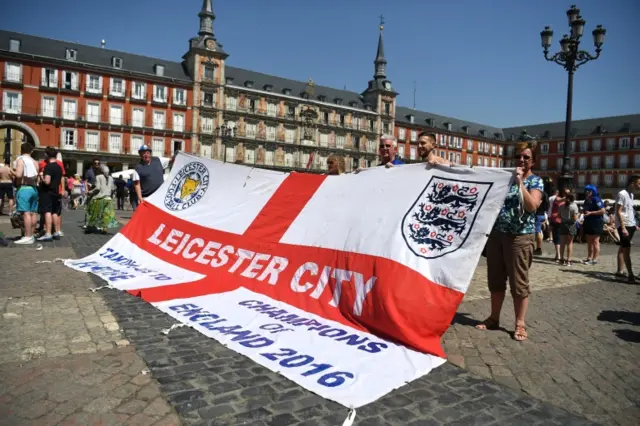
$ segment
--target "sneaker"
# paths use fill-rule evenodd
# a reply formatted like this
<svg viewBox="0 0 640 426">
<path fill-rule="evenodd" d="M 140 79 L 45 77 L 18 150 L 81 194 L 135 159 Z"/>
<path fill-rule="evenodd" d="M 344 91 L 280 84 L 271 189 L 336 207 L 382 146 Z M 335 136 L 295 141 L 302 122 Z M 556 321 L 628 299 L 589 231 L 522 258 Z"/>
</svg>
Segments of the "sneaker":
<svg viewBox="0 0 640 426">
<path fill-rule="evenodd" d="M 23 245 L 32 244 L 35 242 L 35 238 L 33 236 L 31 237 L 23 237 L 15 242 L 15 244 Z"/>
<path fill-rule="evenodd" d="M 64 233 L 63 231 L 59 231 L 59 232 L 54 233 L 54 237 L 56 234 L 60 237 L 64 237 Z"/>
<path fill-rule="evenodd" d="M 539 256 L 541 256 L 543 254 L 542 249 L 535 249 L 534 251 L 534 255 Z"/>
<path fill-rule="evenodd" d="M 44 242 L 53 241 L 53 238 L 51 234 L 44 234 L 44 235 L 38 238 L 37 237 L 37 241 Z"/>
</svg>

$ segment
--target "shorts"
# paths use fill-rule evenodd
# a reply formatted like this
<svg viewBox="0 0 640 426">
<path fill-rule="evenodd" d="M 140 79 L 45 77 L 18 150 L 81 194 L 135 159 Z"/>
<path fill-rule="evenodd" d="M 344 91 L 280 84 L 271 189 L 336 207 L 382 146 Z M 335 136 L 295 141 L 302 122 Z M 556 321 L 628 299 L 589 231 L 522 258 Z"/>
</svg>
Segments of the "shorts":
<svg viewBox="0 0 640 426">
<path fill-rule="evenodd" d="M 560 235 L 570 235 L 574 237 L 576 236 L 577 232 L 577 227 L 576 223 L 571 221 L 567 221 L 567 222 L 560 225 L 559 229 L 560 231 Z"/>
<path fill-rule="evenodd" d="M 34 187 L 30 186 L 21 186 L 16 193 L 16 208 L 18 212 L 38 213 L 38 193 Z"/>
<path fill-rule="evenodd" d="M 42 192 L 40 195 L 40 213 L 49 213 L 57 215 L 61 214 L 62 207 L 61 198 L 60 194 L 49 192 Z"/>
<path fill-rule="evenodd" d="M 604 222 L 600 220 L 601 221 L 589 221 L 585 220 L 583 226 L 583 228 L 585 235 L 596 236 L 601 236 L 603 232 L 604 226 Z"/>
<path fill-rule="evenodd" d="M 5 195 L 7 199 L 12 200 L 14 199 L 14 195 L 13 184 L 10 182 L 4 182 L 0 183 L 0 201 L 4 200 Z"/>
<path fill-rule="evenodd" d="M 506 292 L 507 280 L 513 297 L 526 298 L 531 294 L 528 275 L 533 258 L 533 252 L 535 244 L 535 234 L 512 235 L 494 231 L 490 234 L 487 244 L 487 260 L 488 286 L 490 292 Z"/>
<path fill-rule="evenodd" d="M 537 215 L 535 219 L 535 233 L 537 234 L 542 233 L 542 226 L 545 221 L 545 216 L 543 215 Z"/>
<path fill-rule="evenodd" d="M 618 227 L 618 231 L 620 238 L 620 247 L 625 248 L 630 248 L 631 246 L 631 242 L 633 238 L 636 228 L 634 227 L 625 227 L 628 233 L 628 236 L 623 235 L 622 231 L 622 227 Z"/>
<path fill-rule="evenodd" d="M 560 245 L 560 224 L 553 223 L 552 225 L 551 223 L 552 236 L 553 244 L 556 245 Z"/>
</svg>

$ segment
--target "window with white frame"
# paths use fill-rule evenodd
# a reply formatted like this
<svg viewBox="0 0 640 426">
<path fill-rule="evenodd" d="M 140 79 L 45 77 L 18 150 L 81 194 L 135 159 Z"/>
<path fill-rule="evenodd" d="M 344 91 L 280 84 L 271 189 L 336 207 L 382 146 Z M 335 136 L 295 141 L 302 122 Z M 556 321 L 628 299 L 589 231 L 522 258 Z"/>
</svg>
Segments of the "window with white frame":
<svg viewBox="0 0 640 426">
<path fill-rule="evenodd" d="M 130 141 L 130 154 L 136 154 L 138 153 L 138 149 L 143 145 L 144 145 L 144 137 L 140 135 L 132 135 Z"/>
<path fill-rule="evenodd" d="M 559 142 L 557 145 L 557 152 L 559 153 L 563 153 L 564 151 L 564 142 Z"/>
<path fill-rule="evenodd" d="M 578 176 L 578 184 L 580 187 L 585 186 L 586 182 L 586 175 L 581 174 L 581 175 Z"/>
<path fill-rule="evenodd" d="M 70 71 L 62 71 L 62 88 L 68 90 L 74 90 L 74 91 L 78 90 L 78 73 Z"/>
<path fill-rule="evenodd" d="M 378 145 L 377 141 L 375 140 L 367 140 L 366 143 L 366 151 L 370 153 L 374 153 L 377 151 Z"/>
<path fill-rule="evenodd" d="M 580 157 L 579 160 L 579 168 L 582 169 L 586 169 L 587 165 L 587 158 L 585 157 Z"/>
<path fill-rule="evenodd" d="M 273 126 L 267 126 L 266 129 L 266 139 L 271 141 L 275 140 L 276 136 L 276 128 Z"/>
<path fill-rule="evenodd" d="M 620 170 L 621 169 L 626 169 L 628 164 L 628 155 L 626 154 L 619 156 L 619 162 L 618 162 Z"/>
<path fill-rule="evenodd" d="M 606 156 L 605 161 L 605 168 L 609 169 L 614 167 L 614 156 L 610 155 L 611 156 Z"/>
<path fill-rule="evenodd" d="M 177 132 L 184 132 L 185 126 L 185 118 L 184 114 L 178 113 L 174 113 L 173 116 L 173 130 Z"/>
<path fill-rule="evenodd" d="M 597 174 L 592 174 L 590 178 L 590 183 L 597 186 L 599 183 L 599 175 Z"/>
<path fill-rule="evenodd" d="M 45 117 L 55 117 L 56 113 L 56 98 L 52 96 L 43 96 L 42 99 L 41 114 Z"/>
<path fill-rule="evenodd" d="M 85 134 L 85 150 L 88 151 L 96 152 L 99 150 L 100 140 L 100 136 L 98 131 L 93 131 L 87 130 Z"/>
<path fill-rule="evenodd" d="M 634 141 L 634 145 L 633 148 L 636 149 L 640 148 L 640 136 L 636 136 Z"/>
<path fill-rule="evenodd" d="M 4 80 L 10 82 L 15 82 L 20 83 L 22 80 L 22 65 L 18 63 L 7 62 L 5 65 L 5 75 Z"/>
<path fill-rule="evenodd" d="M 467 151 L 473 151 L 473 140 L 467 140 Z"/>
<path fill-rule="evenodd" d="M 42 73 L 41 80 L 41 87 L 58 88 L 58 70 L 54 69 L 46 68 L 42 68 L 41 75 Z"/>
<path fill-rule="evenodd" d="M 135 127 L 144 127 L 145 125 L 145 112 L 144 108 L 133 108 L 132 113 L 132 126 Z"/>
<path fill-rule="evenodd" d="M 416 147 L 414 146 L 410 146 L 410 159 L 415 161 L 417 152 L 416 151 Z"/>
<path fill-rule="evenodd" d="M 548 154 L 549 150 L 549 145 L 548 143 L 544 143 L 540 145 L 540 150 L 542 154 Z"/>
<path fill-rule="evenodd" d="M 496 167 L 496 160 L 492 158 L 491 161 L 491 167 L 494 168 Z"/>
<path fill-rule="evenodd" d="M 110 118 L 109 123 L 113 125 L 122 125 L 123 123 L 123 110 L 122 106 L 118 105 L 110 105 Z"/>
<path fill-rule="evenodd" d="M 165 151 L 164 140 L 163 138 L 154 137 L 152 140 L 152 150 L 154 154 L 154 155 L 163 156 Z"/>
<path fill-rule="evenodd" d="M 620 138 L 619 143 L 619 148 L 622 149 L 629 149 L 630 145 L 630 139 L 626 137 L 622 137 L 624 138 Z"/>
<path fill-rule="evenodd" d="M 103 80 L 101 76 L 93 75 L 89 74 L 86 78 L 86 91 L 92 93 L 101 93 L 102 91 L 102 82 Z"/>
<path fill-rule="evenodd" d="M 181 88 L 174 88 L 173 91 L 173 104 L 178 105 L 186 105 L 186 103 L 187 93 L 185 89 Z"/>
<path fill-rule="evenodd" d="M 559 172 L 562 168 L 563 162 L 563 158 L 557 158 L 556 161 L 556 167 Z"/>
<path fill-rule="evenodd" d="M 257 125 L 255 124 L 246 123 L 246 137 L 250 138 L 254 138 L 256 137 L 257 129 Z"/>
<path fill-rule="evenodd" d="M 113 57 L 112 60 L 112 65 L 114 68 L 121 69 L 123 65 L 123 59 L 119 57 Z"/>
<path fill-rule="evenodd" d="M 548 166 L 548 159 L 546 158 L 544 158 L 540 160 L 540 166 L 541 170 L 546 170 Z"/>
<path fill-rule="evenodd" d="M 153 114 L 153 128 L 156 129 L 165 129 L 165 112 L 163 111 L 154 111 Z"/>
<path fill-rule="evenodd" d="M 111 153 L 115 153 L 117 154 L 122 152 L 122 134 L 114 133 L 110 133 L 109 135 L 108 152 Z"/>
<path fill-rule="evenodd" d="M 235 160 L 235 154 L 236 150 L 235 147 L 228 147 L 227 145 L 225 152 L 225 161 L 230 162 L 234 162 Z"/>
<path fill-rule="evenodd" d="M 336 148 L 340 149 L 344 149 L 345 145 L 346 139 L 345 135 L 337 135 L 336 138 Z"/>
<path fill-rule="evenodd" d="M 172 148 L 171 154 L 172 153 L 173 154 L 179 151 L 183 151 L 183 141 L 179 140 L 173 140 L 172 143 L 171 149 Z"/>
<path fill-rule="evenodd" d="M 120 78 L 111 78 L 110 85 L 110 90 L 109 94 L 112 96 L 121 97 L 123 97 L 125 93 L 124 82 L 124 80 Z"/>
<path fill-rule="evenodd" d="M 405 158 L 405 145 L 403 144 L 399 144 L 398 147 L 398 156 L 401 158 Z"/>
<path fill-rule="evenodd" d="M 216 102 L 216 93 L 214 92 L 202 92 L 202 98 L 201 96 L 203 106 L 207 106 L 211 107 L 215 106 Z"/>
<path fill-rule="evenodd" d="M 77 52 L 75 49 L 71 49 L 67 48 L 66 51 L 66 59 L 71 61 L 75 61 L 77 57 Z"/>
<path fill-rule="evenodd" d="M 63 117 L 64 119 L 75 120 L 77 117 L 77 103 L 75 100 L 69 99 L 64 99 L 63 102 Z"/>
<path fill-rule="evenodd" d="M 613 185 L 613 175 L 609 174 L 605 174 L 604 177 L 604 185 L 607 187 L 612 187 Z"/>
<path fill-rule="evenodd" d="M 146 83 L 133 81 L 135 82 L 132 82 L 132 88 L 131 95 L 133 99 L 143 100 L 146 99 Z"/>
<path fill-rule="evenodd" d="M 595 152 L 597 152 L 601 150 L 601 148 L 602 144 L 601 139 L 595 139 L 593 140 L 592 141 L 592 150 Z"/>
<path fill-rule="evenodd" d="M 599 169 L 600 167 L 600 157 L 598 156 L 595 156 L 591 157 L 591 164 L 593 169 Z"/>
<path fill-rule="evenodd" d="M 167 88 L 166 86 L 158 85 L 154 85 L 154 91 L 153 100 L 154 102 L 165 103 L 167 102 Z"/>
<path fill-rule="evenodd" d="M 587 152 L 588 150 L 588 140 L 581 140 L 580 143 L 580 152 Z"/>
<path fill-rule="evenodd" d="M 482 166 L 482 159 L 481 157 L 477 157 L 477 160 L 476 165 L 478 166 Z"/>
<path fill-rule="evenodd" d="M 274 116 L 274 118 L 277 114 L 277 105 L 274 103 L 268 103 L 267 106 L 267 115 L 270 116 Z"/>
<path fill-rule="evenodd" d="M 634 168 L 640 168 L 640 154 L 635 154 L 634 159 Z"/>
<path fill-rule="evenodd" d="M 328 145 L 329 138 L 329 134 L 320 132 L 320 146 L 327 147 Z"/>
<path fill-rule="evenodd" d="M 472 166 L 472 155 L 469 155 L 469 153 L 466 157 L 466 165 L 470 167 Z"/>
<path fill-rule="evenodd" d="M 398 131 L 398 139 L 403 140 L 405 139 L 406 135 L 406 129 L 404 128 L 399 128 Z"/>
<path fill-rule="evenodd" d="M 215 72 L 215 68 L 210 66 L 204 66 L 203 69 L 203 80 L 208 81 L 212 81 L 214 80 Z"/>
<path fill-rule="evenodd" d="M 63 128 L 61 131 L 62 149 L 75 149 L 77 145 L 77 129 L 69 129 Z"/>
<path fill-rule="evenodd" d="M 274 165 L 274 152 L 272 151 L 267 150 L 265 153 L 265 164 L 268 165 Z"/>
<path fill-rule="evenodd" d="M 485 157 L 483 161 L 484 163 L 484 167 L 489 167 L 489 158 L 487 157 L 486 158 Z"/>
<path fill-rule="evenodd" d="M 202 133 L 211 134 L 213 133 L 213 127 L 214 121 L 212 117 L 201 117 L 201 131 Z"/>
<path fill-rule="evenodd" d="M 249 148 L 245 148 L 244 153 L 244 162 L 248 164 L 254 164 L 255 160 L 255 153 L 254 149 Z"/>
<path fill-rule="evenodd" d="M 285 142 L 292 143 L 295 141 L 295 129 L 286 128 L 285 131 Z"/>
<path fill-rule="evenodd" d="M 237 107 L 237 98 L 230 96 L 226 96 L 226 99 L 225 106 L 227 110 L 235 111 Z"/>
<path fill-rule="evenodd" d="M 360 128 L 360 118 L 356 116 L 352 116 L 352 124 L 353 128 L 357 130 L 358 129 Z"/>
<path fill-rule="evenodd" d="M 614 138 L 608 138 L 606 141 L 606 149 L 610 151 L 613 150 L 615 150 L 616 146 L 616 139 Z"/>
<path fill-rule="evenodd" d="M 417 130 L 411 130 L 411 139 L 409 140 L 413 141 L 416 141 L 417 139 Z"/>
<path fill-rule="evenodd" d="M 502 145 L 500 146 L 499 147 L 499 151 L 498 155 L 501 156 L 503 155 L 503 151 L 504 149 Z"/>
<path fill-rule="evenodd" d="M 100 104 L 95 102 L 87 102 L 87 106 L 86 121 L 91 122 L 99 122 L 101 118 L 100 108 Z"/>
<path fill-rule="evenodd" d="M 514 153 L 514 147 L 513 145 L 509 145 L 506 150 L 507 156 L 512 157 Z"/>
<path fill-rule="evenodd" d="M 628 182 L 628 178 L 626 174 L 618 174 L 617 177 L 617 187 L 621 188 L 625 188 L 626 187 Z"/>
</svg>

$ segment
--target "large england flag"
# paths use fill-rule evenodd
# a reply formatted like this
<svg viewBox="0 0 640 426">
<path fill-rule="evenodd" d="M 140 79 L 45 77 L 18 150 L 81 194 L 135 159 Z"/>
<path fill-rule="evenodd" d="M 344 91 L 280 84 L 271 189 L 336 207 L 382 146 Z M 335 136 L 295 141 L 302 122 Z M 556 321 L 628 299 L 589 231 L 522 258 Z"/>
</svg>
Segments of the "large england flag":
<svg viewBox="0 0 640 426">
<path fill-rule="evenodd" d="M 445 361 L 440 341 L 466 291 L 491 228 L 502 205 L 512 176 L 510 170 L 460 167 L 427 167 L 423 164 L 371 169 L 355 174 L 332 176 L 262 170 L 180 154 L 168 179 L 156 193 L 139 206 L 129 223 L 96 253 L 82 259 L 65 261 L 68 267 L 98 275 L 114 287 L 138 296 L 172 317 L 316 393 L 351 408 L 362 406 L 425 374 Z"/>
</svg>

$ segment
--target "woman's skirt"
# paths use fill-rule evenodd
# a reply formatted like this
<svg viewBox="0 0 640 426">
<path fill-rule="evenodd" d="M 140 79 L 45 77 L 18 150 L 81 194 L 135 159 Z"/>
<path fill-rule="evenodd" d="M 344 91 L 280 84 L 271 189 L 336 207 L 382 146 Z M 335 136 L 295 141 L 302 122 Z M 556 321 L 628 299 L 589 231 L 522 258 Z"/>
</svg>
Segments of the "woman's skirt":
<svg viewBox="0 0 640 426">
<path fill-rule="evenodd" d="M 94 228 L 104 230 L 115 227 L 118 225 L 116 218 L 112 199 L 108 198 L 102 198 L 98 199 L 92 199 L 89 203 L 87 210 L 87 228 Z"/>
</svg>

